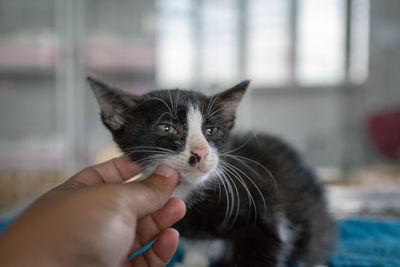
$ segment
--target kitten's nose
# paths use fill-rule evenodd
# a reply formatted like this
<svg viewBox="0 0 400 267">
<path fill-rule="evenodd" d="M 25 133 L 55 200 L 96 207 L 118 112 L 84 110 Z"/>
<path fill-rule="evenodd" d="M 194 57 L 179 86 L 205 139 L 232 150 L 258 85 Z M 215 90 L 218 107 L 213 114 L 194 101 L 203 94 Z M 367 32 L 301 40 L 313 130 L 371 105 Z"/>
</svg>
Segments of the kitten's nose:
<svg viewBox="0 0 400 267">
<path fill-rule="evenodd" d="M 205 158 L 208 155 L 209 151 L 208 147 L 206 146 L 202 146 L 204 147 L 197 147 L 191 150 L 191 154 L 194 155 L 196 155 L 201 158 Z"/>
<path fill-rule="evenodd" d="M 199 162 L 208 155 L 209 151 L 208 147 L 204 146 L 205 147 L 197 147 L 191 150 L 191 155 L 189 159 L 189 164 L 192 166 Z"/>
</svg>

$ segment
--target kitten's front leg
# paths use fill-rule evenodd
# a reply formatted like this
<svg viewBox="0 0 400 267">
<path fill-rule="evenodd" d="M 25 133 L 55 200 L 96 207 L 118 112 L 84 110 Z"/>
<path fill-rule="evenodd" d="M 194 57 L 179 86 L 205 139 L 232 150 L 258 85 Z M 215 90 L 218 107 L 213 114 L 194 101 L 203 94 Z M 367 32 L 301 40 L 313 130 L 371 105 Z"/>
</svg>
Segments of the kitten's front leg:
<svg viewBox="0 0 400 267">
<path fill-rule="evenodd" d="M 251 233 L 247 233 L 247 236 L 243 236 L 243 237 L 234 241 L 233 260 L 233 266 L 238 267 L 246 267 L 250 266 L 255 267 L 281 267 L 285 266 L 285 259 L 280 258 L 281 252 L 281 247 L 282 243 L 277 234 L 269 232 L 270 233 L 260 232 L 255 230 Z"/>
</svg>

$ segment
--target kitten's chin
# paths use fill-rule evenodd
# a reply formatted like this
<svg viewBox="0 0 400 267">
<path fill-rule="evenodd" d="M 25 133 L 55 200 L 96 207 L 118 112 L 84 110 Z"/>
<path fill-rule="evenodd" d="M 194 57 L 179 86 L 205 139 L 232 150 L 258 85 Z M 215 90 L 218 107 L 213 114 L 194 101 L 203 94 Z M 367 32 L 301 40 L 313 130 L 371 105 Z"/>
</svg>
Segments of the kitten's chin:
<svg viewBox="0 0 400 267">
<path fill-rule="evenodd" d="M 178 170 L 180 174 L 180 181 L 183 183 L 194 185 L 202 184 L 204 182 L 209 178 L 216 168 L 217 167 L 218 161 L 209 161 L 209 162 L 202 164 L 197 165 L 199 166 L 194 167 L 190 167 L 182 169 L 178 169 Z"/>
<path fill-rule="evenodd" d="M 188 207 L 193 203 L 189 200 L 192 193 L 192 192 L 196 190 L 197 187 L 203 183 L 208 180 L 211 175 L 212 171 L 206 172 L 197 173 L 185 171 L 180 171 L 180 178 L 177 186 L 174 191 L 173 195 L 174 197 L 178 197 L 185 201 L 185 202 Z"/>
<path fill-rule="evenodd" d="M 203 172 L 202 168 L 196 168 L 198 169 L 193 168 L 189 169 L 180 169 L 173 166 L 170 164 L 162 163 L 160 164 L 165 164 L 175 169 L 179 172 L 180 177 L 178 183 L 184 185 L 190 186 L 191 185 L 197 185 L 202 183 L 208 179 L 215 168 L 215 166 L 214 166 L 210 169 L 204 170 Z M 142 180 L 146 178 L 150 175 L 152 174 L 159 164 L 154 164 L 156 165 L 149 166 L 143 171 L 141 179 Z"/>
<path fill-rule="evenodd" d="M 180 175 L 180 182 L 183 184 L 189 184 L 194 185 L 199 184 L 207 180 L 210 175 L 211 171 L 206 171 L 194 170 L 196 171 L 190 170 L 191 171 L 181 170 L 183 171 L 179 171 Z"/>
</svg>

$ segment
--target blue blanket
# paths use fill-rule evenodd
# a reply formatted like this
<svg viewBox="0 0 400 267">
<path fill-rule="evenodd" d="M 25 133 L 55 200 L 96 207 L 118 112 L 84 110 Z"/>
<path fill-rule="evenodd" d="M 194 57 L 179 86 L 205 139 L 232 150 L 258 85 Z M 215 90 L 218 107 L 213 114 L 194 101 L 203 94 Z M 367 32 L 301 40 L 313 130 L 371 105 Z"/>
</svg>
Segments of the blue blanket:
<svg viewBox="0 0 400 267">
<path fill-rule="evenodd" d="M 331 257 L 329 267 L 400 267 L 400 221 L 392 219 L 368 218 L 350 218 L 338 221 L 338 225 L 339 233 L 336 252 Z M 182 251 L 178 249 L 177 255 L 175 255 L 175 259 L 182 257 Z M 173 266 L 171 263 L 168 267 Z"/>
<path fill-rule="evenodd" d="M 331 256 L 330 266 L 335 267 L 400 267 L 400 221 L 391 219 L 363 218 L 355 218 L 339 221 L 339 235 L 337 247 L 337 251 Z"/>
</svg>

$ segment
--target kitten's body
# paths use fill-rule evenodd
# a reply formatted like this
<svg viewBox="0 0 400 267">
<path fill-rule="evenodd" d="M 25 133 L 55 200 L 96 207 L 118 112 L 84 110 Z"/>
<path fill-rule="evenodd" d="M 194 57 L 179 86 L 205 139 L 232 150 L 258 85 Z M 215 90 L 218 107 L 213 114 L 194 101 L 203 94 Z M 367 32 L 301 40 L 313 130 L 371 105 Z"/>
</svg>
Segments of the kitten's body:
<svg viewBox="0 0 400 267">
<path fill-rule="evenodd" d="M 228 202 L 234 202 L 233 210 L 229 219 L 225 222 L 227 205 L 226 192 L 222 185 L 217 184 L 217 179 L 211 179 L 205 191 L 195 191 L 189 196 L 188 202 L 196 202 L 193 208 L 189 208 L 184 219 L 175 226 L 184 237 L 203 240 L 218 238 L 226 241 L 233 249 L 233 258 L 223 259 L 227 266 L 280 266 L 297 261 L 303 262 L 307 266 L 311 266 L 326 263 L 334 244 L 333 236 L 334 226 L 330 217 L 327 212 L 322 188 L 312 171 L 307 167 L 293 150 L 279 139 L 266 135 L 249 136 L 232 136 L 229 149 L 241 148 L 231 153 L 230 157 L 226 159 L 233 169 L 243 177 L 243 182 L 236 178 L 230 181 L 236 185 L 239 197 L 232 200 L 228 197 Z M 257 208 L 257 215 L 247 192 L 242 182 L 246 183 Z M 250 177 L 253 182 L 249 181 L 246 176 Z"/>
<path fill-rule="evenodd" d="M 114 139 L 124 152 L 143 165 L 145 173 L 150 173 L 158 164 L 167 164 L 178 170 L 181 177 L 176 192 L 185 198 L 188 209 L 184 219 L 175 225 L 183 237 L 198 240 L 223 240 L 227 246 L 224 256 L 220 258 L 218 264 L 222 266 L 281 266 L 298 261 L 308 266 L 326 263 L 329 255 L 333 248 L 333 238 L 334 226 L 327 211 L 322 187 L 312 172 L 292 149 L 277 138 L 265 135 L 243 137 L 229 135 L 234 123 L 236 108 L 249 82 L 245 82 L 211 98 L 192 91 L 171 90 L 155 91 L 142 96 L 134 96 L 111 88 L 100 82 L 89 79 L 100 104 L 103 122 L 113 134 Z"/>
</svg>

